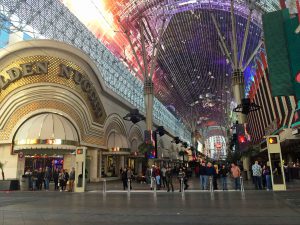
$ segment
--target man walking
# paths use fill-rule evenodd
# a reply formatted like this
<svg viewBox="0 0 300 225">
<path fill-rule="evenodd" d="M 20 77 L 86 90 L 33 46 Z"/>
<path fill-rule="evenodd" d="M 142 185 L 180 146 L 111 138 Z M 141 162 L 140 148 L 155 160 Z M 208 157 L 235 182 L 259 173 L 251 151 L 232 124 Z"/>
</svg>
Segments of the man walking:
<svg viewBox="0 0 300 225">
<path fill-rule="evenodd" d="M 256 160 L 254 165 L 252 165 L 252 171 L 255 185 L 256 189 L 262 190 L 262 169 L 260 165 L 258 164 L 258 160 L 257 162 Z"/>
<path fill-rule="evenodd" d="M 238 166 L 236 166 L 233 162 L 231 165 L 231 173 L 234 180 L 235 186 L 235 190 L 239 190 L 240 188 L 240 178 L 241 172 Z"/>
</svg>

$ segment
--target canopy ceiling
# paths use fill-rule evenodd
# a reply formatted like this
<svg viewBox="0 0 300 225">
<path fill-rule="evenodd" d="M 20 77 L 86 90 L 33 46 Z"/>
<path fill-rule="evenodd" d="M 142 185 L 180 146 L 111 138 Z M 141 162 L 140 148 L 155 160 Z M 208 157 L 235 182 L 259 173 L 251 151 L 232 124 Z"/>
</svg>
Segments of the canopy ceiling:
<svg viewBox="0 0 300 225">
<path fill-rule="evenodd" d="M 34 28 L 38 27 L 41 35 L 50 33 L 58 39 L 74 42 L 78 39 L 74 35 L 67 37 L 78 27 L 55 27 L 52 21 L 54 16 L 65 17 L 65 21 L 70 20 L 67 10 L 60 6 L 62 2 L 93 34 L 100 41 L 131 70 L 133 75 L 143 79 L 123 30 L 130 31 L 130 36 L 138 55 L 140 62 L 142 58 L 140 40 L 141 38 L 138 29 L 138 24 L 142 24 L 146 29 L 147 57 L 149 61 L 152 51 L 152 43 L 157 37 L 163 19 L 166 19 L 166 28 L 163 34 L 160 49 L 160 54 L 154 76 L 155 90 L 156 97 L 175 115 L 181 118 L 183 122 L 198 121 L 198 125 L 223 125 L 226 120 L 225 110 L 232 100 L 231 87 L 231 70 L 218 44 L 218 37 L 210 15 L 214 14 L 219 24 L 227 46 L 231 44 L 230 0 L 98 0 L 26 0 L 4 0 L 3 4 L 9 9 L 6 13 L 10 15 L 16 11 L 21 19 L 26 18 L 19 23 L 18 29 L 24 30 L 28 24 Z M 261 38 L 261 15 L 265 12 L 273 11 L 279 9 L 279 0 L 256 0 L 252 17 L 244 61 L 249 58 Z M 238 42 L 241 47 L 247 17 L 249 13 L 248 4 L 249 0 L 236 0 L 235 5 L 235 12 Z M 247 83 L 251 80 L 251 71 L 255 64 L 251 62 L 245 72 L 245 79 Z M 86 43 L 91 39 L 86 39 L 82 43 L 83 50 L 96 47 Z M 59 12 L 53 14 L 55 6 Z M 48 17 L 50 22 L 46 24 Z"/>
<path fill-rule="evenodd" d="M 146 29 L 147 58 L 150 62 L 152 50 L 152 42 L 157 38 L 163 17 L 167 19 L 167 26 L 162 37 L 162 43 L 158 60 L 158 65 L 155 72 L 154 79 L 156 97 L 174 114 L 186 121 L 196 120 L 199 125 L 223 125 L 226 120 L 226 109 L 232 100 L 231 87 L 231 67 L 227 62 L 219 46 L 217 33 L 211 18 L 210 13 L 214 14 L 219 24 L 227 46 L 230 46 L 231 39 L 230 0 L 147 0 L 143 1 L 137 0 L 125 0 L 111 1 L 107 0 L 97 1 L 93 0 L 85 1 L 63 0 L 61 1 L 116 55 L 127 64 L 134 74 L 143 80 L 142 74 L 139 69 L 123 30 L 129 30 L 140 61 L 142 64 L 142 56 L 138 24 L 142 24 Z M 252 16 L 244 63 L 245 63 L 257 46 L 261 38 L 261 16 L 264 12 L 278 9 L 278 0 L 270 1 L 256 1 L 255 9 Z M 248 1 L 235 1 L 235 9 L 238 44 L 241 49 L 247 18 L 249 12 Z M 247 84 L 251 78 L 251 71 L 255 63 L 251 62 L 245 72 L 245 79 Z M 89 17 L 84 14 L 84 8 L 89 9 Z"/>
</svg>

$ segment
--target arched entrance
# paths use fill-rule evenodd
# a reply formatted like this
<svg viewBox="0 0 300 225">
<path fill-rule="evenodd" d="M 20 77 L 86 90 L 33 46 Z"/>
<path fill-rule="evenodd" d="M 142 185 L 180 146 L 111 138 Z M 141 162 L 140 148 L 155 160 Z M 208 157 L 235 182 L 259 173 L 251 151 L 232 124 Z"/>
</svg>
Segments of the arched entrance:
<svg viewBox="0 0 300 225">
<path fill-rule="evenodd" d="M 23 174 L 23 171 L 29 170 L 31 171 L 48 167 L 52 170 L 57 169 L 70 168 L 74 166 L 75 152 L 76 148 L 80 142 L 78 132 L 73 124 L 65 117 L 61 115 L 53 113 L 43 113 L 34 116 L 25 121 L 18 129 L 14 136 L 13 143 L 13 153 L 18 153 L 25 160 L 21 160 L 22 163 L 18 163 L 20 174 Z"/>
</svg>

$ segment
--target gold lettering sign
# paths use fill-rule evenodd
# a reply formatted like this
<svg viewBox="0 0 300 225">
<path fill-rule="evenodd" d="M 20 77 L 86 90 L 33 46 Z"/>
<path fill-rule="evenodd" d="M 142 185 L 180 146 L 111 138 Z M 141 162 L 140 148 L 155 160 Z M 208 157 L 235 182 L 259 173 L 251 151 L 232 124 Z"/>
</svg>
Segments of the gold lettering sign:
<svg viewBox="0 0 300 225">
<path fill-rule="evenodd" d="M 34 75 L 47 74 L 48 70 L 48 62 L 46 61 L 42 61 L 44 62 L 28 63 L 22 64 L 20 65 L 21 69 L 14 67 L 6 71 L 10 78 L 5 80 L 4 76 L 0 75 L 0 91 L 3 90 L 5 90 L 8 86 L 9 84 L 22 78 L 27 76 Z"/>
<path fill-rule="evenodd" d="M 63 64 L 60 64 L 59 76 L 67 79 L 71 79 L 78 85 L 80 85 L 83 92 L 87 93 L 91 104 L 97 118 L 101 117 L 102 115 L 102 111 L 100 101 L 96 94 L 96 92 L 93 86 L 90 81 L 82 76 L 80 72 L 74 69 Z"/>
<path fill-rule="evenodd" d="M 99 98 L 95 89 L 91 82 L 86 78 L 77 70 L 63 64 L 59 64 L 59 71 L 57 75 L 63 78 L 73 80 L 75 84 L 79 86 L 83 92 L 87 94 L 88 99 L 90 102 L 96 118 L 100 118 L 103 114 Z M 0 75 L 0 91 L 6 89 L 10 84 L 15 82 L 23 77 L 39 75 L 48 74 L 48 67 L 52 65 L 47 61 L 41 61 L 37 62 L 32 62 L 20 64 L 18 69 L 16 66 L 5 71 L 8 76 Z"/>
</svg>

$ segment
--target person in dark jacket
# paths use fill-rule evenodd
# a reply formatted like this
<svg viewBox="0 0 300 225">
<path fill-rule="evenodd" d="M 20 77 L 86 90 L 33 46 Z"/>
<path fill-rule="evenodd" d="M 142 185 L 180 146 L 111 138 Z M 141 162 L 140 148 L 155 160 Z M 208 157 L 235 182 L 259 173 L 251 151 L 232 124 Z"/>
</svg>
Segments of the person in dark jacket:
<svg viewBox="0 0 300 225">
<path fill-rule="evenodd" d="M 59 190 L 58 182 L 59 172 L 57 168 L 56 168 L 53 173 L 53 179 L 55 187 L 54 191 L 55 190 Z"/>
<path fill-rule="evenodd" d="M 207 164 L 206 173 L 209 180 L 209 185 L 213 185 L 212 183 L 214 175 L 215 175 L 215 169 L 212 165 L 212 163 L 208 162 Z"/>
<path fill-rule="evenodd" d="M 65 179 L 64 185 L 66 186 L 64 186 L 66 191 L 68 191 L 67 188 L 68 190 L 68 186 L 67 186 L 69 179 L 69 174 L 67 170 L 64 170 L 64 181 Z"/>
<path fill-rule="evenodd" d="M 219 172 L 221 179 L 223 191 L 226 190 L 227 190 L 227 176 L 229 171 L 228 170 L 225 165 L 222 165 L 222 167 Z"/>
<path fill-rule="evenodd" d="M 168 191 L 167 189 L 168 193 L 170 190 L 170 186 L 172 190 L 173 193 L 174 191 L 174 189 L 172 179 L 172 172 L 171 167 L 168 167 L 166 171 L 166 183 L 167 187 Z"/>
<path fill-rule="evenodd" d="M 42 190 L 43 183 L 44 179 L 44 171 L 43 173 L 42 168 L 39 168 L 39 170 L 37 174 L 37 188 L 38 190 Z"/>
<path fill-rule="evenodd" d="M 122 174 L 121 172 L 121 177 L 123 184 L 123 188 L 125 191 L 128 187 L 127 182 L 127 173 L 126 169 L 123 169 Z"/>
<path fill-rule="evenodd" d="M 204 162 L 200 165 L 199 169 L 200 181 L 200 186 L 202 190 L 206 190 L 207 185 L 207 181 L 206 166 Z"/>
<path fill-rule="evenodd" d="M 218 165 L 214 165 L 213 168 L 214 168 L 213 183 L 213 188 L 214 190 L 218 190 L 218 186 L 217 181 L 219 171 L 218 170 Z"/>
</svg>

